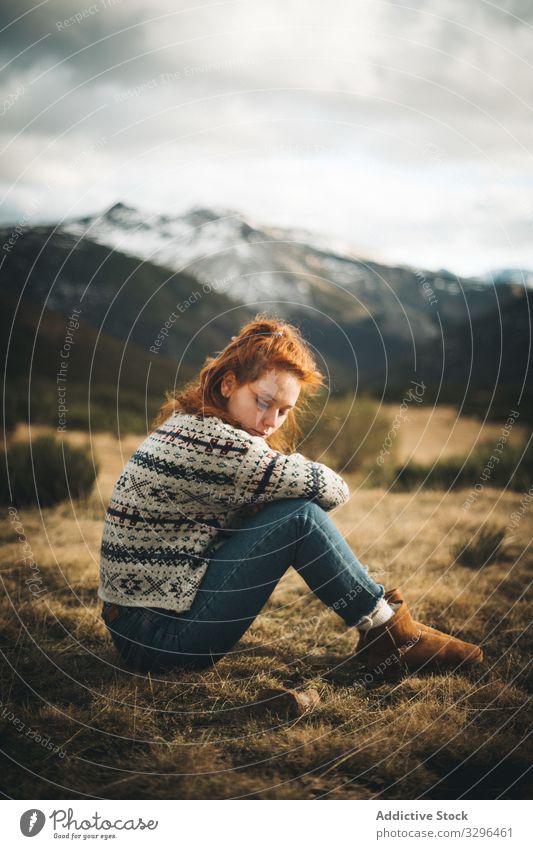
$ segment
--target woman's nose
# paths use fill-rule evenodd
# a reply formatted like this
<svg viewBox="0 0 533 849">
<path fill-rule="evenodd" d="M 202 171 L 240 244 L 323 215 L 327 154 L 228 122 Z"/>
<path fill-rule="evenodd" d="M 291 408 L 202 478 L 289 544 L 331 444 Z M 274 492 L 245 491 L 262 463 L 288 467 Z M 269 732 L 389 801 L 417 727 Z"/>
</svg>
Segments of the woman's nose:
<svg viewBox="0 0 533 849">
<path fill-rule="evenodd" d="M 278 410 L 267 410 L 264 415 L 263 420 L 263 425 L 266 427 L 273 428 L 277 427 L 278 423 Z"/>
</svg>

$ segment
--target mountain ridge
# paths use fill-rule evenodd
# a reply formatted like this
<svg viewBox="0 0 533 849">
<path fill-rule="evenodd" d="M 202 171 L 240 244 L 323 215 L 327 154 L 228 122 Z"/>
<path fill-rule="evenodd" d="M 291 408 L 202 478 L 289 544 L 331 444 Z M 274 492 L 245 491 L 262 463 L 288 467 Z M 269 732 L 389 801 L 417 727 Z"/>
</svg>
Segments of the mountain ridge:
<svg viewBox="0 0 533 849">
<path fill-rule="evenodd" d="M 153 353 L 154 366 L 160 354 L 194 370 L 202 365 L 206 357 L 223 348 L 244 322 L 263 310 L 296 323 L 309 341 L 332 392 L 369 391 L 379 397 L 396 397 L 413 377 L 432 385 L 432 396 L 461 404 L 464 387 L 490 400 L 493 386 L 507 398 L 532 377 L 525 367 L 530 343 L 531 294 L 512 277 L 490 284 L 474 277 L 462 279 L 448 272 L 424 272 L 405 266 L 386 266 L 336 253 L 293 239 L 284 228 L 259 229 L 256 222 L 247 221 L 235 211 L 192 207 L 187 218 L 156 215 L 146 220 L 139 211 L 120 202 L 95 219 L 91 216 L 54 227 L 27 228 L 3 261 L 3 279 L 14 292 L 24 293 L 27 299 L 64 314 L 83 297 L 83 320 L 111 336 Z M 160 348 L 153 343 L 171 315 L 175 315 Z M 0 231 L 3 240 L 10 231 Z"/>
</svg>

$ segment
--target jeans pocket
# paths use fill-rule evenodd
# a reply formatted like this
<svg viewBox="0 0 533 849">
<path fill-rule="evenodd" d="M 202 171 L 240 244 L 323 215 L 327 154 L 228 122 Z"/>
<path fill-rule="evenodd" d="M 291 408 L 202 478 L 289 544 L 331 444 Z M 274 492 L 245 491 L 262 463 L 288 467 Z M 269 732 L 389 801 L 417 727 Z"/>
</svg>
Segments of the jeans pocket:
<svg viewBox="0 0 533 849">
<path fill-rule="evenodd" d="M 140 614 L 144 627 L 145 626 L 149 629 L 154 629 L 170 621 L 170 617 L 172 616 L 171 611 L 160 608 L 144 608 L 140 608 L 141 613 Z"/>
</svg>

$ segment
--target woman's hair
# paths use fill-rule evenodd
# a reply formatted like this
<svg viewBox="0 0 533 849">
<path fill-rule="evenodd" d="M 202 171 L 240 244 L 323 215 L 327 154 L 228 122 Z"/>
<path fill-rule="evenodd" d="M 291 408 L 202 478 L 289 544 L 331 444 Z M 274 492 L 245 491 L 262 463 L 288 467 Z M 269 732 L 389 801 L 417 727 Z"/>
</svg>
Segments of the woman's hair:
<svg viewBox="0 0 533 849">
<path fill-rule="evenodd" d="M 267 369 L 276 368 L 292 373 L 302 385 L 297 407 L 290 410 L 283 425 L 265 440 L 271 447 L 285 453 L 293 452 L 301 433 L 299 422 L 300 414 L 306 407 L 307 398 L 313 390 L 324 386 L 324 376 L 317 369 L 314 357 L 308 344 L 302 337 L 298 328 L 287 322 L 261 313 L 243 326 L 240 331 L 216 357 L 207 357 L 198 375 L 178 391 L 166 393 L 166 397 L 153 424 L 156 428 L 176 411 L 207 416 L 216 416 L 234 427 L 239 427 L 239 423 L 229 415 L 226 406 L 227 400 L 220 391 L 220 385 L 226 371 L 233 371 L 239 386 L 257 380 Z"/>
</svg>

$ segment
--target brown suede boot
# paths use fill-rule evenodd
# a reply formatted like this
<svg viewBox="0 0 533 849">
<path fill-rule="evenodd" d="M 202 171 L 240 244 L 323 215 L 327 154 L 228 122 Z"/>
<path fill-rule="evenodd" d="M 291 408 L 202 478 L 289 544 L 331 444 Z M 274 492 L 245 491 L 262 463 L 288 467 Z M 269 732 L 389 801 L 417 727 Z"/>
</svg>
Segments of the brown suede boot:
<svg viewBox="0 0 533 849">
<path fill-rule="evenodd" d="M 355 658 L 362 663 L 366 662 L 366 656 L 368 648 L 368 631 L 359 631 L 359 641 L 356 648 Z M 403 602 L 404 600 L 402 592 L 398 588 L 394 588 L 385 592 L 384 598 L 389 604 L 394 605 Z M 424 631 L 431 631 L 435 633 L 441 633 L 430 626 L 417 622 L 417 625 Z"/>
<path fill-rule="evenodd" d="M 357 656 L 358 660 L 363 655 L 367 670 L 378 677 L 401 677 L 413 671 L 433 672 L 468 668 L 482 661 L 483 655 L 481 648 L 414 621 L 399 590 L 395 590 L 386 595 L 386 601 L 399 605 L 394 615 L 384 624 L 365 632 L 361 636 Z"/>
</svg>

